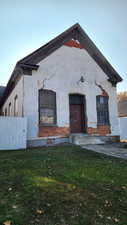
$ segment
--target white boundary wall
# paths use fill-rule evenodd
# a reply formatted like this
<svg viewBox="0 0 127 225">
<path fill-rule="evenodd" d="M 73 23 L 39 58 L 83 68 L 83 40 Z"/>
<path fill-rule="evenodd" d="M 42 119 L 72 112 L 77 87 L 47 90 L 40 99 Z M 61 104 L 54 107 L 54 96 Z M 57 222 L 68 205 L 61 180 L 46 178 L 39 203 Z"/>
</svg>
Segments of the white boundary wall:
<svg viewBox="0 0 127 225">
<path fill-rule="evenodd" d="M 127 117 L 121 117 L 120 119 L 119 117 L 120 131 L 120 139 L 123 140 L 127 140 Z"/>
<path fill-rule="evenodd" d="M 26 118 L 16 117 L 5 117 L 1 116 L 0 119 L 0 150 L 11 150 L 20 149 L 24 149 L 26 148 L 27 138 L 27 120 Z"/>
</svg>

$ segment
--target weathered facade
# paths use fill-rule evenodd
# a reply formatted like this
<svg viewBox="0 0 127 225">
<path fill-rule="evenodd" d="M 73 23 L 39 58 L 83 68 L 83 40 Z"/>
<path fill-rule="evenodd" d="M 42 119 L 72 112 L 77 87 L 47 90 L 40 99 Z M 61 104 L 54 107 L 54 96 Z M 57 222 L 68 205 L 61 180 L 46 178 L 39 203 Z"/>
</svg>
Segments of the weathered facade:
<svg viewBox="0 0 127 225">
<path fill-rule="evenodd" d="M 121 78 L 95 46 L 78 24 L 77 24 L 41 48 L 18 62 L 12 75 L 9 81 L 3 97 L 1 101 L 1 108 L 4 114 L 5 115 L 26 117 L 28 122 L 27 140 L 31 140 L 40 137 L 59 137 L 57 138 L 67 137 L 72 133 L 84 133 L 90 135 L 99 135 L 104 136 L 106 135 L 119 136 L 119 131 L 117 105 L 116 84 L 122 80 Z"/>
</svg>

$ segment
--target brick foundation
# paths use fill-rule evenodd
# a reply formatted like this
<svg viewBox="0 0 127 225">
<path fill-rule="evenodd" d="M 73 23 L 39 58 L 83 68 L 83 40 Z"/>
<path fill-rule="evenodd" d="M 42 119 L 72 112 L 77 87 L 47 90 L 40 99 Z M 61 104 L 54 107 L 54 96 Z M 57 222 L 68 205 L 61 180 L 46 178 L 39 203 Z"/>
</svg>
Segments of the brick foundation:
<svg viewBox="0 0 127 225">
<path fill-rule="evenodd" d="M 102 136 L 104 136 L 111 133 L 111 131 L 110 126 L 106 125 L 99 125 L 101 126 L 97 126 L 97 128 L 88 127 L 87 129 L 87 133 L 90 134 L 98 134 Z"/>
<path fill-rule="evenodd" d="M 66 127 L 39 127 L 39 131 L 38 136 L 40 137 L 44 137 L 57 136 L 68 137 L 70 133 L 70 128 Z"/>
<path fill-rule="evenodd" d="M 43 126 L 45 127 L 39 127 L 39 129 L 38 136 L 41 137 L 59 136 L 64 137 L 68 137 L 70 134 L 70 128 L 66 127 L 47 127 Z M 111 133 L 110 126 L 106 125 L 101 125 L 96 128 L 88 127 L 87 129 L 87 133 L 90 134 L 94 134 L 92 135 L 97 134 L 103 136 L 104 136 Z"/>
</svg>

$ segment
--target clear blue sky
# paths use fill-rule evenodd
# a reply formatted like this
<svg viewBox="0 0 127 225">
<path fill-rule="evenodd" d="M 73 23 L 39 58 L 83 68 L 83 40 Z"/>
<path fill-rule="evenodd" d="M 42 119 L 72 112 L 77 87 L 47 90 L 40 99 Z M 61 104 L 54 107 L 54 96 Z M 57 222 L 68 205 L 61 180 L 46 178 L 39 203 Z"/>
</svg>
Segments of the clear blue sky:
<svg viewBox="0 0 127 225">
<path fill-rule="evenodd" d="M 44 44 L 77 22 L 80 24 L 97 46 L 114 67 L 124 79 L 122 83 L 118 85 L 118 91 L 122 91 L 127 90 L 127 0 L 4 0 L 0 0 L 0 85 L 6 85 L 9 78 L 17 61 Z"/>
</svg>

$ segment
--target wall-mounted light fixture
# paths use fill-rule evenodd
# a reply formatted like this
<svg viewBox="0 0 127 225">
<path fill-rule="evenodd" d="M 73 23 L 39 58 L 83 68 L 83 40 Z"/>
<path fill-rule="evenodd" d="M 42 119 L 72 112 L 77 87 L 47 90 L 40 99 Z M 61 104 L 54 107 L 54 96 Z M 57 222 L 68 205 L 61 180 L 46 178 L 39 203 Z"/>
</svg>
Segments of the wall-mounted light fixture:
<svg viewBox="0 0 127 225">
<path fill-rule="evenodd" d="M 83 76 L 81 76 L 81 77 L 77 82 L 78 85 L 80 82 L 83 83 L 85 82 L 85 80 Z"/>
<path fill-rule="evenodd" d="M 85 82 L 85 80 L 83 76 L 82 75 L 79 81 L 83 83 Z"/>
</svg>

